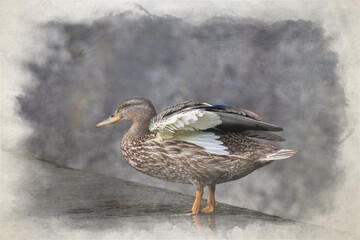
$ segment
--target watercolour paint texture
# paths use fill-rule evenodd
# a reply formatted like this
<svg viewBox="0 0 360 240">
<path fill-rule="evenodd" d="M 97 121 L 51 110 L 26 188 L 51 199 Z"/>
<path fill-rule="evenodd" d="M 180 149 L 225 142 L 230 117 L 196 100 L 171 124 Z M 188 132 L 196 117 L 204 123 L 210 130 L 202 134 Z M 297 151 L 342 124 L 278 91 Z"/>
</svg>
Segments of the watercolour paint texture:
<svg viewBox="0 0 360 240">
<path fill-rule="evenodd" d="M 215 2 L 173 3 L 165 1 L 122 3 L 96 1 L 89 3 L 40 2 L 45 5 L 12 3 L 7 1 L 1 11 L 5 13 L 2 23 L 2 92 L 1 133 L 2 167 L 1 171 L 2 199 L 6 207 L 1 214 L 2 221 L 15 224 L 3 231 L 5 238 L 26 236 L 28 230 L 31 237 L 56 239 L 60 237 L 105 239 L 123 237 L 128 239 L 164 236 L 174 238 L 182 234 L 187 238 L 263 238 L 272 232 L 278 222 L 285 221 L 288 227 L 281 226 L 281 234 L 275 230 L 273 238 L 321 238 L 330 233 L 314 227 L 313 223 L 329 228 L 336 237 L 355 240 L 359 233 L 359 188 L 355 186 L 359 179 L 358 85 L 357 76 L 359 63 L 355 14 L 359 12 L 359 4 L 351 1 L 340 2 L 274 1 L 225 1 L 223 5 Z M 220 207 L 220 216 L 202 216 L 197 220 L 167 218 L 162 216 L 175 209 L 181 212 L 191 208 L 194 186 L 166 182 L 144 175 L 131 168 L 123 159 L 120 149 L 121 138 L 129 127 L 129 123 L 115 124 L 105 128 L 95 128 L 96 124 L 111 114 L 121 101 L 134 96 L 142 96 L 151 100 L 158 112 L 170 105 L 187 100 L 226 104 L 245 108 L 260 114 L 265 121 L 281 126 L 285 130 L 279 134 L 287 141 L 274 144 L 278 147 L 301 150 L 294 157 L 268 165 L 239 180 L 219 185 L 216 190 L 217 202 L 229 204 Z M 261 223 L 243 216 L 256 216 L 258 210 Z M 14 233 L 16 224 L 30 228 Z M 233 211 L 244 218 L 228 218 Z M 132 223 L 139 221 L 145 224 L 133 227 Z M 199 225 L 203 226 L 203 232 L 199 234 Z M 293 220 L 302 222 L 299 226 Z"/>
</svg>

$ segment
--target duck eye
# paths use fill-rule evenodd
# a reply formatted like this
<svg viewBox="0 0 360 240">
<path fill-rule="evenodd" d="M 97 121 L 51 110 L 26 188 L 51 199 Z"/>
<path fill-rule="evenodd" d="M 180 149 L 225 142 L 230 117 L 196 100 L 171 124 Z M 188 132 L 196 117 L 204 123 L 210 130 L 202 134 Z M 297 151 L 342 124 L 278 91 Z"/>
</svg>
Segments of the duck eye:
<svg viewBox="0 0 360 240">
<path fill-rule="evenodd" d="M 113 118 L 114 116 L 114 114 L 113 114 L 109 117 Z"/>
</svg>

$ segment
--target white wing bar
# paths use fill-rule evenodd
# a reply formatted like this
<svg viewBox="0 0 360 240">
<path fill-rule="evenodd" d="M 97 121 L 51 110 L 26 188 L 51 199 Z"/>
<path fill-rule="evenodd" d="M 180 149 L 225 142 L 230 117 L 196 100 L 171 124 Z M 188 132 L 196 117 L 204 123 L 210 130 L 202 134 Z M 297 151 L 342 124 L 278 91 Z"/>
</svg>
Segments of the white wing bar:
<svg viewBox="0 0 360 240">
<path fill-rule="evenodd" d="M 171 138 L 172 134 L 176 131 L 188 131 L 203 130 L 207 129 L 212 128 L 222 123 L 218 114 L 217 113 L 205 111 L 204 109 L 190 109 L 178 113 L 172 116 L 156 122 L 152 122 L 149 127 L 150 131 L 154 132 L 158 132 L 158 137 L 163 138 L 163 137 L 167 138 Z"/>
</svg>

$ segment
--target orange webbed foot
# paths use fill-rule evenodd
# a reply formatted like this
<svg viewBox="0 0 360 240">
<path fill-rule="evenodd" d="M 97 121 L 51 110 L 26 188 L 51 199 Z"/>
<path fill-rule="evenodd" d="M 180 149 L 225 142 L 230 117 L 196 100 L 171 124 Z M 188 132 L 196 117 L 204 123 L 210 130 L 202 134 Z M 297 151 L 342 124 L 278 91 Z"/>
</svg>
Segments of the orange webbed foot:
<svg viewBox="0 0 360 240">
<path fill-rule="evenodd" d="M 208 205 L 208 206 L 202 209 L 201 212 L 206 213 L 213 213 L 214 211 L 214 206 L 212 205 Z"/>
</svg>

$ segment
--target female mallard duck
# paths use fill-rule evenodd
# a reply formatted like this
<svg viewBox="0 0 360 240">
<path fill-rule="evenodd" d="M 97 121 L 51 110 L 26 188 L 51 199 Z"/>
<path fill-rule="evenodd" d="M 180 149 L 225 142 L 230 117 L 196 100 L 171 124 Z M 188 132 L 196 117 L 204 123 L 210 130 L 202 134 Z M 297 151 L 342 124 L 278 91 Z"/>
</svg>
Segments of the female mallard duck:
<svg viewBox="0 0 360 240">
<path fill-rule="evenodd" d="M 291 157 L 298 151 L 279 149 L 268 143 L 259 142 L 251 138 L 257 138 L 276 141 L 284 141 L 284 139 L 270 132 L 284 130 L 274 125 L 261 121 L 261 117 L 251 111 L 226 105 L 202 103 L 191 101 L 184 102 L 167 108 L 157 116 L 152 102 L 144 98 L 139 97 L 125 100 L 110 117 L 97 125 L 99 127 L 123 120 L 127 120 L 133 123 L 131 127 L 123 137 L 121 143 L 121 150 L 127 162 L 135 169 L 150 176 L 173 182 L 192 184 L 196 187 L 196 198 L 190 214 L 198 214 L 200 210 L 200 204 L 204 187 L 209 186 L 208 206 L 200 211 L 209 213 L 214 211 L 215 199 L 215 185 L 244 177 L 253 171 L 274 161 Z"/>
</svg>

